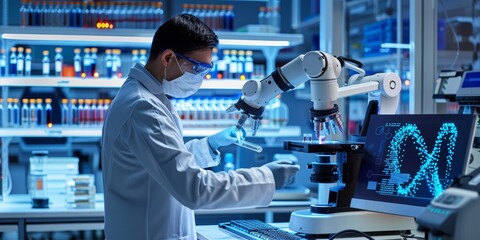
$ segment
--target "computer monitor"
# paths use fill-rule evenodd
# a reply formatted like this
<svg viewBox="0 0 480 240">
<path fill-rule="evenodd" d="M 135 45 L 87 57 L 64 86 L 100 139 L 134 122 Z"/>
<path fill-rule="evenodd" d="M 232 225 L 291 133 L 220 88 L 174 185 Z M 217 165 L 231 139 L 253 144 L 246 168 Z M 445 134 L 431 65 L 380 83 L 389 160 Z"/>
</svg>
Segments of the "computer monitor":
<svg viewBox="0 0 480 240">
<path fill-rule="evenodd" d="M 460 102 L 464 102 L 466 101 L 468 102 L 472 100 L 477 100 L 473 102 L 478 102 L 478 100 L 480 96 L 480 72 L 476 71 L 468 71 L 463 74 L 461 83 L 456 93 L 456 100 Z"/>
<path fill-rule="evenodd" d="M 415 217 L 429 204 L 432 199 L 440 195 L 449 185 L 455 177 L 465 173 L 472 144 L 477 115 L 453 114 L 423 114 L 421 115 L 372 115 L 368 128 L 359 175 L 351 207 L 360 209 L 406 216 Z"/>
</svg>

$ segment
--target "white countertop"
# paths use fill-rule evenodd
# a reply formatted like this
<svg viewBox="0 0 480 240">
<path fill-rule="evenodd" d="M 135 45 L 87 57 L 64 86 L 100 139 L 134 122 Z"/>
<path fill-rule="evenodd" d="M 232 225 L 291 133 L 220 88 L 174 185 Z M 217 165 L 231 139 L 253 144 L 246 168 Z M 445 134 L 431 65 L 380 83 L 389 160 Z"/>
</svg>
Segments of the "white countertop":
<svg viewBox="0 0 480 240">
<path fill-rule="evenodd" d="M 0 202 L 0 219 L 25 218 L 64 218 L 87 217 L 104 217 L 104 207 L 103 194 L 96 194 L 96 203 L 94 208 L 84 208 L 86 209 L 71 208 L 67 207 L 63 196 L 59 196 L 50 198 L 50 203 L 49 208 L 41 209 L 33 209 L 31 206 L 31 201 L 29 195 L 10 195 L 6 201 Z M 194 212 L 199 215 L 221 214 L 244 213 L 260 213 L 273 212 L 277 213 L 284 212 L 291 212 L 296 210 L 308 208 L 308 206 L 316 200 L 312 199 L 308 201 L 273 201 L 268 207 L 250 208 L 230 209 L 198 210 Z"/>
<path fill-rule="evenodd" d="M 35 209 L 31 207 L 31 198 L 27 195 L 11 195 L 5 200 L 7 201 L 0 202 L 0 219 L 19 218 L 47 218 L 52 217 L 61 218 L 84 217 L 104 217 L 104 209 L 103 194 L 96 194 L 96 199 L 95 208 L 76 209 L 67 207 L 63 196 L 59 196 L 50 198 L 49 208 L 39 209 Z"/>
</svg>

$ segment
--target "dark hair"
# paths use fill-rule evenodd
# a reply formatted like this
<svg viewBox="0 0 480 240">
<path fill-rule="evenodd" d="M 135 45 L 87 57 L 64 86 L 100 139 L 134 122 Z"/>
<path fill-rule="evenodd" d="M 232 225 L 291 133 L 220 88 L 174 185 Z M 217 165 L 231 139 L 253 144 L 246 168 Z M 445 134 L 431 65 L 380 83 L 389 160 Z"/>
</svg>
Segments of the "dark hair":
<svg viewBox="0 0 480 240">
<path fill-rule="evenodd" d="M 188 14 L 181 14 L 173 17 L 159 27 L 154 35 L 150 51 L 149 61 L 154 59 L 166 49 L 170 49 L 181 54 L 184 54 L 196 50 L 212 48 L 216 47 L 218 43 L 218 37 L 207 25 L 195 16 Z"/>
</svg>

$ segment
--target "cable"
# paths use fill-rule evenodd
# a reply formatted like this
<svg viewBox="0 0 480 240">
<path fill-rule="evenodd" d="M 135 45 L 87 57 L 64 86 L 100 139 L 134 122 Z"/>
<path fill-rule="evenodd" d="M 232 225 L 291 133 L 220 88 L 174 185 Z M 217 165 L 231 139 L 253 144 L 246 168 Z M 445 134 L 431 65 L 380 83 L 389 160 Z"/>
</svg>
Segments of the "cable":
<svg viewBox="0 0 480 240">
<path fill-rule="evenodd" d="M 460 48 L 458 40 L 457 34 L 450 21 L 449 22 L 449 17 L 446 9 L 443 0 L 440 0 L 439 2 L 442 7 L 443 11 L 446 21 L 454 36 L 454 38 L 456 45 L 456 53 L 451 69 L 454 69 L 455 66 L 459 56 Z"/>
<path fill-rule="evenodd" d="M 461 175 L 459 176 L 454 178 L 452 182 L 449 185 L 449 187 L 454 187 L 459 186 L 462 182 L 462 181 L 466 179 L 466 181 L 468 181 L 472 179 L 474 177 L 470 175 Z"/>
<path fill-rule="evenodd" d="M 340 56 L 336 58 L 343 60 L 345 62 L 349 62 L 354 64 L 358 66 L 356 67 L 362 68 L 363 66 L 363 64 L 359 61 L 355 59 L 350 58 L 348 57 Z"/>
<path fill-rule="evenodd" d="M 329 240 L 332 240 L 342 235 L 346 234 L 351 233 L 365 237 L 365 238 L 371 240 L 375 240 L 372 237 L 360 231 L 352 229 L 347 229 L 336 233 L 329 238 Z"/>
</svg>

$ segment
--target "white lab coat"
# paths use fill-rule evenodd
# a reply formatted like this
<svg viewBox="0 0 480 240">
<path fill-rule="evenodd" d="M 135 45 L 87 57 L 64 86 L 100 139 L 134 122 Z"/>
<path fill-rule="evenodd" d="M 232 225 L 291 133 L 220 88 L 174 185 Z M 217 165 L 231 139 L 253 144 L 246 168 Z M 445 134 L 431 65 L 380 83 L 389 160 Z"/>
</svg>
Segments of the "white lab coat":
<svg viewBox="0 0 480 240">
<path fill-rule="evenodd" d="M 202 168 L 214 166 L 219 163 L 212 158 L 206 138 L 194 140 L 184 143 L 182 135 L 182 127 L 177 113 L 171 103 L 162 92 L 160 83 L 142 65 L 137 64 L 130 70 L 127 80 L 120 89 L 111 105 L 105 120 L 102 135 L 102 155 L 104 178 L 105 212 L 105 237 L 110 240 L 131 239 L 196 239 L 194 209 L 209 209 L 266 206 L 271 202 L 275 187 L 273 174 L 267 167 L 263 167 L 216 173 Z"/>
</svg>

